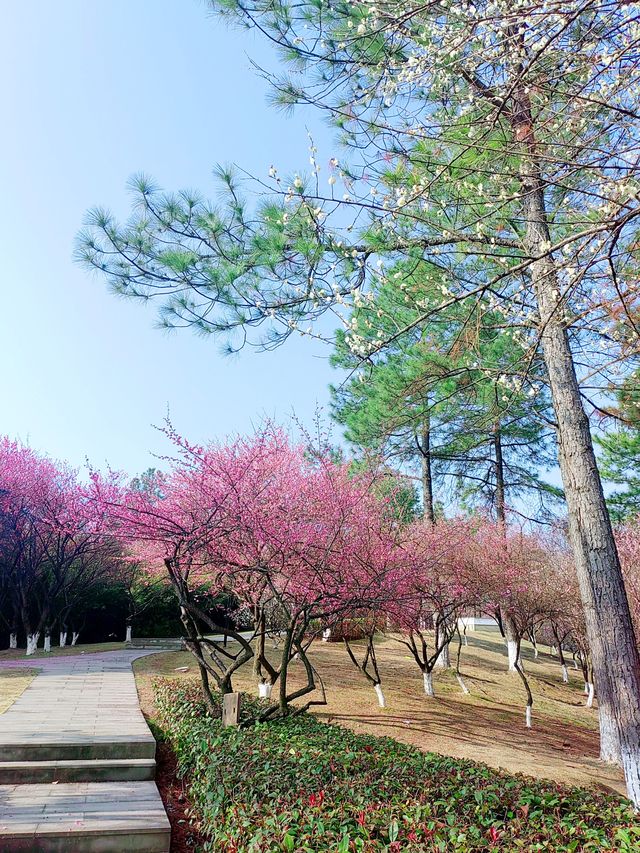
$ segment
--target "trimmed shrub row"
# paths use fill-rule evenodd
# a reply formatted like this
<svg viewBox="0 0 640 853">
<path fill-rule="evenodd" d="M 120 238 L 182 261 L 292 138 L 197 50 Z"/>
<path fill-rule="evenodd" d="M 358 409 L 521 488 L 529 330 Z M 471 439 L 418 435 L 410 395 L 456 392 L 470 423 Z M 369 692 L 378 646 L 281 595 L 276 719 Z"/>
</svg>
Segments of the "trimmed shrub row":
<svg viewBox="0 0 640 853">
<path fill-rule="evenodd" d="M 360 735 L 338 726 L 325 724 L 308 713 L 240 729 L 222 729 L 220 722 L 207 714 L 196 685 L 164 680 L 155 684 L 158 721 L 177 754 L 180 773 L 187 778 L 200 829 L 209 839 L 206 850 L 228 853 L 258 853 L 269 851 L 349 853 L 353 851 L 391 853 L 398 851 L 573 851 L 640 850 L 640 826 L 629 803 L 614 796 L 503 773 L 481 764 L 424 752 L 388 738 Z M 246 723 L 256 716 L 257 700 L 244 696 Z"/>
</svg>

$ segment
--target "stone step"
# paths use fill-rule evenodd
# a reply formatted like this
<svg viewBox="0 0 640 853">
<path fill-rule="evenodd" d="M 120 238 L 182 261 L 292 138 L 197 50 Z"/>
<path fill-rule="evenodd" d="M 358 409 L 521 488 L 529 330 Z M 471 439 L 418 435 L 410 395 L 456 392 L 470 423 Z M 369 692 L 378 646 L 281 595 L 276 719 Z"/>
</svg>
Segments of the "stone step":
<svg viewBox="0 0 640 853">
<path fill-rule="evenodd" d="M 41 737 L 38 741 L 38 733 L 34 732 L 31 741 L 0 738 L 0 756 L 4 762 L 37 762 L 111 760 L 138 759 L 155 759 L 156 742 L 149 731 L 148 737 L 137 739 L 126 737 L 119 739 L 112 737 L 103 740 L 69 739 L 65 740 Z"/>
<path fill-rule="evenodd" d="M 146 781 L 155 779 L 155 760 L 151 758 L 124 758 L 120 759 L 50 761 L 0 761 L 0 785 L 61 782 L 65 783 L 78 782 Z"/>
<path fill-rule="evenodd" d="M 0 848 L 3 853 L 133 853 L 168 853 L 170 846 L 170 826 L 157 789 L 153 782 L 120 783 L 116 782 L 9 785 L 0 785 Z"/>
</svg>

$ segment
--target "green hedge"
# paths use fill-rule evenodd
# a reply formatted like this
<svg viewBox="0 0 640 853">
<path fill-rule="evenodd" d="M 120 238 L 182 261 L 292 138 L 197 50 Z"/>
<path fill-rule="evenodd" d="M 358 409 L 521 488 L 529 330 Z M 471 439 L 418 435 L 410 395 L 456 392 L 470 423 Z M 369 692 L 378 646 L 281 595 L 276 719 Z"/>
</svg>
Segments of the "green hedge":
<svg viewBox="0 0 640 853">
<path fill-rule="evenodd" d="M 177 753 L 180 771 L 189 781 L 190 796 L 205 835 L 211 839 L 206 850 L 228 853 L 257 853 L 261 851 L 293 851 L 347 853 L 351 851 L 460 851 L 483 850 L 510 851 L 640 851 L 640 827 L 628 803 L 612 796 L 503 773 L 477 763 L 422 752 L 389 738 L 359 735 L 337 726 L 323 723 L 308 714 L 241 729 L 222 729 L 219 721 L 207 715 L 195 685 L 163 680 L 155 684 L 159 723 Z M 246 718 L 255 714 L 257 701 L 244 696 Z"/>
</svg>

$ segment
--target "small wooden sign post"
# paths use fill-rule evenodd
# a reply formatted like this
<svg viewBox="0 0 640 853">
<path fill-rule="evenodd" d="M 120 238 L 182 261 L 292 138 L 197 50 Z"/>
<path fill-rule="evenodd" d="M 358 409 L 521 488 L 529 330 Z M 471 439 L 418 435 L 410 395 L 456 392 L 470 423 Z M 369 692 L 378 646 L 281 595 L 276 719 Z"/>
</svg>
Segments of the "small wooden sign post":
<svg viewBox="0 0 640 853">
<path fill-rule="evenodd" d="M 238 726 L 240 721 L 241 694 L 237 692 L 225 694 L 223 698 L 222 717 L 223 727 L 234 726 Z"/>
</svg>

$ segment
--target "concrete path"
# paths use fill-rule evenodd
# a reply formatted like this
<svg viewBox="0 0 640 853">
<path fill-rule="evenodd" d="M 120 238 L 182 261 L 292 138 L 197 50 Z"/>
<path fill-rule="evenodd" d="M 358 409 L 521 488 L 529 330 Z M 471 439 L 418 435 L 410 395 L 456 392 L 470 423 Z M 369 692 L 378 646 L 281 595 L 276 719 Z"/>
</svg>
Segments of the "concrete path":
<svg viewBox="0 0 640 853">
<path fill-rule="evenodd" d="M 4 668 L 37 667 L 40 671 L 30 685 L 0 719 L 0 848 L 4 851 L 80 851 L 164 853 L 169 850 L 170 828 L 155 782 L 155 741 L 139 708 L 131 662 L 148 651 L 126 650 L 92 654 L 0 661 L 0 677 Z"/>
</svg>

